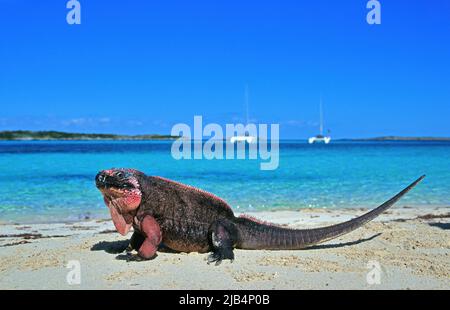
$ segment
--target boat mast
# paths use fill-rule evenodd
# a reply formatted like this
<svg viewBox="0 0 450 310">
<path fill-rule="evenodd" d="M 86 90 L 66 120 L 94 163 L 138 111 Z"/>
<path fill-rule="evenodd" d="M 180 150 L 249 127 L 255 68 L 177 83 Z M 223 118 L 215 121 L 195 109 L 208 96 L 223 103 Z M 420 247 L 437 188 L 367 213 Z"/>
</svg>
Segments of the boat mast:
<svg viewBox="0 0 450 310">
<path fill-rule="evenodd" d="M 320 135 L 323 135 L 323 117 L 322 102 L 322 97 L 320 97 Z"/>
<path fill-rule="evenodd" d="M 248 125 L 249 121 L 249 113 L 248 102 L 249 98 L 248 89 L 248 84 L 246 84 L 245 87 L 245 105 L 246 121 L 246 125 Z"/>
</svg>

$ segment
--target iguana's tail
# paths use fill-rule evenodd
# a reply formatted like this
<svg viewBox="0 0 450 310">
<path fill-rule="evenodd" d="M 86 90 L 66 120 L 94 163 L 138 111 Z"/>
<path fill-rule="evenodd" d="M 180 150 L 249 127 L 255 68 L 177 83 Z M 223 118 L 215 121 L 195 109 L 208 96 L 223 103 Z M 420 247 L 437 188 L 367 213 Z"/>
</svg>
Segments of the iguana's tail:
<svg viewBox="0 0 450 310">
<path fill-rule="evenodd" d="M 311 229 L 291 229 L 260 222 L 258 220 L 247 217 L 239 217 L 236 221 L 238 233 L 238 239 L 236 244 L 236 248 L 247 249 L 287 250 L 303 249 L 335 238 L 352 231 L 372 220 L 389 208 L 421 181 L 426 176 L 423 175 L 399 193 L 378 207 L 360 216 L 348 221 L 335 225 Z"/>
</svg>

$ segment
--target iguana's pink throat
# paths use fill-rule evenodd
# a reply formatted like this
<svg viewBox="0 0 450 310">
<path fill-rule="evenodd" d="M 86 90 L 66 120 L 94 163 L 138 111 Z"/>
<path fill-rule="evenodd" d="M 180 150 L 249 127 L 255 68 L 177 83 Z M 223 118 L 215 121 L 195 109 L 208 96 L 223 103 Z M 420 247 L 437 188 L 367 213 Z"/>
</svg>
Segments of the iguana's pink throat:
<svg viewBox="0 0 450 310">
<path fill-rule="evenodd" d="M 135 189 L 133 190 L 122 191 L 122 195 L 118 196 L 118 189 L 103 189 L 102 191 L 103 195 L 106 206 L 108 207 L 114 224 L 118 232 L 123 235 L 127 234 L 131 228 L 133 223 L 133 219 L 140 204 L 142 195 L 140 191 Z"/>
</svg>

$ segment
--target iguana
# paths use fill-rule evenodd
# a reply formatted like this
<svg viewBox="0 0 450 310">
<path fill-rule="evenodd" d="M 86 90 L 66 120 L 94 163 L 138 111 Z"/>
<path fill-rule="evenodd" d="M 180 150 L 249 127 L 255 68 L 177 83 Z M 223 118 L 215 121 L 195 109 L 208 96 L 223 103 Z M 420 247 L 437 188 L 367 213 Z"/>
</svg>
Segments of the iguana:
<svg viewBox="0 0 450 310">
<path fill-rule="evenodd" d="M 134 169 L 111 169 L 99 172 L 96 177 L 96 185 L 103 195 L 116 229 L 121 235 L 126 235 L 133 226 L 134 232 L 130 240 L 130 249 L 138 250 L 138 258 L 147 259 L 155 258 L 158 247 L 162 244 L 169 249 L 180 252 L 212 252 L 208 258 L 208 263 L 214 262 L 218 264 L 224 259 L 234 260 L 234 249 L 299 250 L 324 242 L 355 230 L 384 212 L 421 181 L 425 176 L 421 177 L 392 198 L 373 210 L 351 220 L 335 225 L 310 229 L 291 229 L 263 222 L 247 216 L 236 217 L 228 204 L 220 198 L 205 191 L 160 177 L 147 175 Z"/>
</svg>

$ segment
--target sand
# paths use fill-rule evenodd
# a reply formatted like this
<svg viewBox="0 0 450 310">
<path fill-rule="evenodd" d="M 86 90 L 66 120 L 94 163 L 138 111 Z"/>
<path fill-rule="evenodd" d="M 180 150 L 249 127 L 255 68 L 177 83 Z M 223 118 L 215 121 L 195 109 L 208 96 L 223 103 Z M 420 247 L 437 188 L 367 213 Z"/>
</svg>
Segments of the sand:
<svg viewBox="0 0 450 310">
<path fill-rule="evenodd" d="M 208 254 L 161 253 L 153 260 L 144 262 L 128 261 L 125 253 L 113 253 L 126 243 L 127 238 L 115 233 L 111 220 L 90 220 L 74 223 L 30 224 L 0 224 L 0 289 L 450 289 L 450 207 L 411 207 L 401 206 L 390 210 L 371 223 L 351 233 L 308 250 L 290 251 L 261 251 L 235 250 L 235 262 L 224 261 L 220 266 L 208 265 L 205 260 Z M 344 221 L 367 211 L 363 209 L 302 209 L 298 211 L 259 212 L 249 214 L 261 219 L 295 228 L 311 228 Z M 67 276 L 75 273 L 79 262 L 80 278 Z"/>
</svg>

